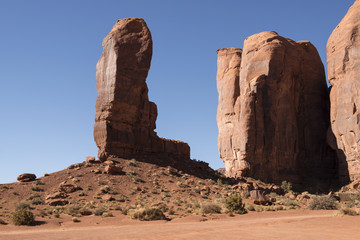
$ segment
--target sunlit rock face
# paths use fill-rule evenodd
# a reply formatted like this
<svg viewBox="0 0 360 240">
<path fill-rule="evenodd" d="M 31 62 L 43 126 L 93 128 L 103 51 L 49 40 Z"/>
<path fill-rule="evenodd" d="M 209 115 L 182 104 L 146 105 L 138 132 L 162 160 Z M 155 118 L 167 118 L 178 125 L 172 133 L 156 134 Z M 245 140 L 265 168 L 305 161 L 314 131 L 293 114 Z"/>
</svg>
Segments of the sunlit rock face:
<svg viewBox="0 0 360 240">
<path fill-rule="evenodd" d="M 339 171 L 341 182 L 346 182 L 360 177 L 360 126 L 359 122 L 360 116 L 360 37 L 360 1 L 356 0 L 345 16 L 332 33 L 327 43 L 327 57 L 328 77 L 329 81 L 332 86 L 330 94 L 331 108 L 331 129 L 336 138 L 333 142 L 332 146 L 337 150 L 339 161 Z"/>
<path fill-rule="evenodd" d="M 151 61 L 153 44 L 151 34 L 144 20 L 139 18 L 127 18 L 118 20 L 110 32 L 103 41 L 103 52 L 96 66 L 96 75 L 98 96 L 96 103 L 96 110 L 94 132 L 94 139 L 99 149 L 98 156 L 100 160 L 104 161 L 110 157 L 124 157 L 140 153 L 160 153 L 167 152 L 190 157 L 190 149 L 188 144 L 178 141 L 163 139 L 158 137 L 155 131 L 157 114 L 157 105 L 148 99 L 148 89 L 146 81 Z"/>
<path fill-rule="evenodd" d="M 224 161 L 227 175 L 231 177 L 248 176 L 265 181 L 279 183 L 284 180 L 296 183 L 312 182 L 318 179 L 327 180 L 333 179 L 336 174 L 336 160 L 334 151 L 326 144 L 327 132 L 329 124 L 329 100 L 323 64 L 315 47 L 308 41 L 297 42 L 280 36 L 274 32 L 262 32 L 249 37 L 245 40 L 243 49 L 218 49 L 218 62 L 217 85 L 219 96 L 217 119 L 219 130 L 219 136 L 218 140 L 220 156 Z"/>
</svg>

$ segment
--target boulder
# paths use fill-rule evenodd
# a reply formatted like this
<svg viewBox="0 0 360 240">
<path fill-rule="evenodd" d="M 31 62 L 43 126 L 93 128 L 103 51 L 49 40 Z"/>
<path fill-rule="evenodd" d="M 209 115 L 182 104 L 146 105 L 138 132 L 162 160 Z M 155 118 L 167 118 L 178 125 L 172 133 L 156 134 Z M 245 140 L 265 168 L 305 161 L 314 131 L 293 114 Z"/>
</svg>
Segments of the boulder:
<svg viewBox="0 0 360 240">
<path fill-rule="evenodd" d="M 64 192 L 56 192 L 51 194 L 50 194 L 46 196 L 46 200 L 55 199 L 61 199 L 69 197 L 67 196 L 69 195 Z"/>
<path fill-rule="evenodd" d="M 81 189 L 80 187 L 73 183 L 71 182 L 65 181 L 59 184 L 59 191 L 62 192 L 67 193 L 71 193 Z"/>
<path fill-rule="evenodd" d="M 101 196 L 102 200 L 107 201 L 112 201 L 115 199 L 109 194 L 105 194 L 107 195 L 103 195 L 102 198 Z"/>
<path fill-rule="evenodd" d="M 104 173 L 112 175 L 117 175 L 123 173 L 122 168 L 118 166 L 112 165 L 107 165 L 105 168 Z"/>
<path fill-rule="evenodd" d="M 86 158 L 86 162 L 91 163 L 95 163 L 96 161 L 95 157 L 91 156 L 87 156 Z"/>
<path fill-rule="evenodd" d="M 23 182 L 28 182 L 36 180 L 36 175 L 31 173 L 24 173 L 20 175 L 17 178 L 18 181 Z"/>
<path fill-rule="evenodd" d="M 342 183 L 346 183 L 360 177 L 360 126 L 359 122 L 360 116 L 360 39 L 360 0 L 356 0 L 345 16 L 333 31 L 327 43 L 327 60 L 328 78 L 331 85 L 330 97 L 331 105 L 331 127 L 329 131 L 329 141 L 332 147 L 337 150 L 337 154 L 339 159 L 339 176 Z"/>
<path fill-rule="evenodd" d="M 218 143 L 220 155 L 225 164 L 227 177 L 238 177 L 247 176 L 267 182 L 279 184 L 284 180 L 294 183 L 302 184 L 313 177 L 323 180 L 332 179 L 336 173 L 336 153 L 326 144 L 327 132 L 329 124 L 329 99 L 324 68 L 316 48 L 308 41 L 296 42 L 290 39 L 279 36 L 276 32 L 262 32 L 249 37 L 245 40 L 243 49 L 222 49 L 218 50 L 217 88 L 219 93 L 219 103 L 217 115 L 217 121 L 219 129 Z"/>
<path fill-rule="evenodd" d="M 139 18 L 125 18 L 117 21 L 109 34 L 104 38 L 103 45 L 103 52 L 96 66 L 96 75 L 98 96 L 96 102 L 96 110 L 94 132 L 94 139 L 99 149 L 98 156 L 102 162 L 111 157 L 128 157 L 135 154 L 156 153 L 171 153 L 189 158 L 190 156 L 190 149 L 187 143 L 159 138 L 154 130 L 156 129 L 157 108 L 156 104 L 148 100 L 148 88 L 146 82 L 152 56 L 152 39 L 151 34 L 144 20 Z"/>
<path fill-rule="evenodd" d="M 64 199 L 50 199 L 46 201 L 46 205 L 47 204 L 51 206 L 63 206 L 68 204 L 69 202 L 68 200 Z"/>
<path fill-rule="evenodd" d="M 254 203 L 255 204 L 260 204 L 265 205 L 271 203 L 271 199 L 270 199 L 265 195 L 263 191 L 259 190 L 253 190 L 251 191 L 250 192 L 250 196 Z"/>
</svg>

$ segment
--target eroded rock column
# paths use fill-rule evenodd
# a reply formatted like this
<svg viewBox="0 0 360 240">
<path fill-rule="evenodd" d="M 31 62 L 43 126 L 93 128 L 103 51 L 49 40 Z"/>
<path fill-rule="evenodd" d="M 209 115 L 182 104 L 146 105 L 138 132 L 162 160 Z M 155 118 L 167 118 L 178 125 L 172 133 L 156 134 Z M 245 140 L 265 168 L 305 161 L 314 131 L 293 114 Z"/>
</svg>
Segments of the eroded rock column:
<svg viewBox="0 0 360 240">
<path fill-rule="evenodd" d="M 126 18 L 118 21 L 103 41 L 103 52 L 96 66 L 96 73 L 98 97 L 96 103 L 96 110 L 94 132 L 94 138 L 99 150 L 98 156 L 100 160 L 105 160 L 109 157 L 124 157 L 140 153 L 156 153 L 167 152 L 190 157 L 190 149 L 187 143 L 159 138 L 154 130 L 156 129 L 157 108 L 155 103 L 149 101 L 146 80 L 150 66 L 152 55 L 152 39 L 151 34 L 144 20 L 139 18 Z"/>
<path fill-rule="evenodd" d="M 335 144 L 332 145 L 337 151 L 339 162 L 339 172 L 341 181 L 345 183 L 350 180 L 360 177 L 360 106 L 360 12 L 360 1 L 356 0 L 352 7 L 349 10 L 346 15 L 332 33 L 327 44 L 327 57 L 328 75 L 329 81 L 332 86 L 330 94 L 331 108 L 331 128 L 336 138 Z"/>
</svg>

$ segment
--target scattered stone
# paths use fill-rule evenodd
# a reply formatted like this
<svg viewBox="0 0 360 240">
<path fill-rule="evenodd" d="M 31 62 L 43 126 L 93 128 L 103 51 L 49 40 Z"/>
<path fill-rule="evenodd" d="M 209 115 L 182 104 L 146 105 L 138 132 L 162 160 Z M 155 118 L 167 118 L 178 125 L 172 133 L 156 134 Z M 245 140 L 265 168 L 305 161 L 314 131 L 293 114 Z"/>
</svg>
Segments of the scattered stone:
<svg viewBox="0 0 360 240">
<path fill-rule="evenodd" d="M 95 163 L 96 161 L 95 157 L 91 156 L 87 156 L 86 158 L 86 162 L 91 163 Z"/>
<path fill-rule="evenodd" d="M 74 192 L 78 190 L 81 190 L 81 188 L 75 184 L 70 182 L 65 181 L 65 182 L 60 183 L 59 187 L 59 191 L 61 192 L 70 193 Z"/>
<path fill-rule="evenodd" d="M 18 181 L 21 182 L 28 182 L 36 180 L 36 175 L 31 173 L 24 173 L 20 175 L 17 178 Z"/>
<path fill-rule="evenodd" d="M 69 202 L 68 200 L 64 199 L 50 199 L 46 201 L 46 205 L 47 204 L 51 206 L 63 206 L 68 204 Z"/>
<path fill-rule="evenodd" d="M 105 168 L 105 169 L 104 173 L 112 175 L 116 175 L 121 174 L 123 173 L 122 168 L 114 165 L 107 165 Z"/>
<path fill-rule="evenodd" d="M 106 194 L 102 196 L 102 200 L 107 201 L 112 201 L 115 199 L 111 196 L 113 195 Z"/>
<path fill-rule="evenodd" d="M 254 204 L 258 204 L 265 205 L 271 203 L 270 199 L 265 195 L 263 191 L 259 190 L 254 190 L 250 191 L 250 196 L 254 203 Z"/>
<path fill-rule="evenodd" d="M 290 193 L 287 193 L 283 196 L 287 197 L 285 198 L 296 199 L 296 197 L 293 193 L 289 192 Z"/>
<path fill-rule="evenodd" d="M 46 200 L 53 199 L 60 199 L 67 198 L 68 196 L 68 194 L 64 192 L 57 192 L 47 195 Z"/>
</svg>

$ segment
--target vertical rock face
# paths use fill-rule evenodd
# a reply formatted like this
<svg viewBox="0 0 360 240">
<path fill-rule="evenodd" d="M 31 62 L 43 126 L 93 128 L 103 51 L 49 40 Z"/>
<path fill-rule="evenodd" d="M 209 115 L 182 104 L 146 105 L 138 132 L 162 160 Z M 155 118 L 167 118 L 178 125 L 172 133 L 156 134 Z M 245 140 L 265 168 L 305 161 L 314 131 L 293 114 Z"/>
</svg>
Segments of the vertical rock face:
<svg viewBox="0 0 360 240">
<path fill-rule="evenodd" d="M 325 179 L 334 177 L 335 162 L 334 153 L 326 144 L 326 135 L 329 124 L 329 103 L 324 68 L 316 48 L 308 41 L 295 42 L 291 40 L 280 36 L 274 32 L 264 32 L 251 36 L 245 40 L 242 56 L 240 56 L 241 50 L 224 49 L 218 51 L 218 67 L 217 82 L 219 94 L 218 120 L 219 130 L 219 145 L 220 155 L 225 163 L 227 176 L 249 176 L 269 182 L 279 182 L 287 180 L 297 184 L 311 177 Z"/>
<path fill-rule="evenodd" d="M 235 176 L 242 170 L 237 159 L 238 144 L 234 141 L 239 138 L 239 129 L 238 125 L 239 119 L 239 96 L 240 94 L 239 79 L 242 49 L 236 48 L 229 48 L 227 49 L 220 49 L 217 51 L 218 55 L 217 65 L 218 67 L 217 78 L 217 88 L 219 95 L 219 101 L 217 111 L 217 122 L 219 131 L 218 140 L 218 145 L 220 156 L 223 160 L 226 166 L 227 174 L 231 176 Z"/>
<path fill-rule="evenodd" d="M 118 19 L 118 21 L 103 41 L 103 52 L 96 66 L 96 73 L 98 97 L 96 103 L 96 110 L 94 132 L 94 138 L 99 150 L 98 156 L 100 160 L 105 160 L 109 157 L 124 157 L 140 153 L 155 153 L 166 152 L 173 153 L 190 157 L 190 149 L 187 143 L 159 138 L 154 130 L 156 129 L 157 108 L 155 103 L 149 101 L 146 80 L 150 66 L 152 55 L 152 39 L 151 34 L 144 20 L 137 18 Z"/>
<path fill-rule="evenodd" d="M 360 116 L 360 31 L 360 0 L 356 0 L 346 15 L 332 33 L 327 44 L 327 57 L 328 75 L 329 81 L 332 86 L 330 94 L 331 106 L 331 128 L 336 138 L 332 145 L 338 148 L 339 168 L 339 173 L 342 181 L 345 182 L 349 180 L 353 180 L 360 177 L 360 126 L 359 122 Z"/>
</svg>

